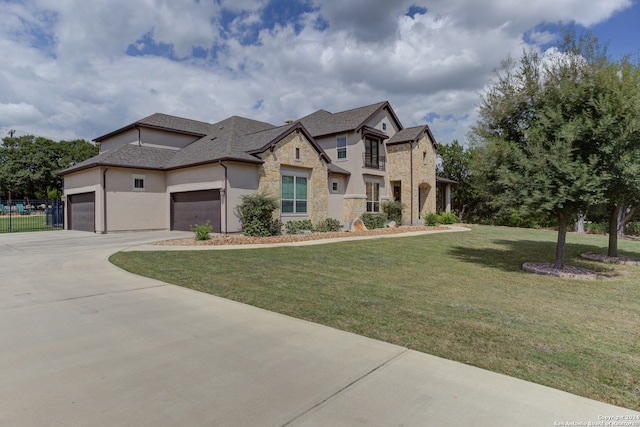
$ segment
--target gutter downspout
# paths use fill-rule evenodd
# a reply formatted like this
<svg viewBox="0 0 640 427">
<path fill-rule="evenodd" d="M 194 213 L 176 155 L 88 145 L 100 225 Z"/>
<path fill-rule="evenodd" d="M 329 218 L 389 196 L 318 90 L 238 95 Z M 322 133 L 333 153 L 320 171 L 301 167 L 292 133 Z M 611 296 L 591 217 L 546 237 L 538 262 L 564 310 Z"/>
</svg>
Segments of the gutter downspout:
<svg viewBox="0 0 640 427">
<path fill-rule="evenodd" d="M 219 164 L 224 168 L 224 193 L 225 201 L 224 199 L 225 205 L 224 203 L 225 209 L 225 225 L 224 234 L 227 235 L 228 233 L 228 202 L 227 204 L 228 196 L 228 170 L 226 165 L 220 161 L 219 160 Z"/>
<path fill-rule="evenodd" d="M 413 161 L 413 145 L 415 141 L 411 141 L 410 144 L 410 176 L 411 198 L 411 204 L 410 208 L 411 212 L 411 225 L 414 225 L 414 184 Z"/>
<path fill-rule="evenodd" d="M 106 181 L 106 175 L 108 170 L 107 166 L 103 171 L 102 189 L 103 191 L 103 227 L 102 234 L 106 234 L 107 232 L 107 202 Z"/>
</svg>

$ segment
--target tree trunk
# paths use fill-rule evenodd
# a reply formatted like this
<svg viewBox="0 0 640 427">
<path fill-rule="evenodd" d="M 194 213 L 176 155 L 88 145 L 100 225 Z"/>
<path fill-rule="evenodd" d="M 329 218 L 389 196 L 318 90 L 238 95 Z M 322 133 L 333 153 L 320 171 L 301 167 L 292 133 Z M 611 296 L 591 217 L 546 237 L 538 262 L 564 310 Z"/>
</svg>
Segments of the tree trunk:
<svg viewBox="0 0 640 427">
<path fill-rule="evenodd" d="M 610 212 L 609 223 L 609 229 L 608 256 L 611 257 L 618 257 L 618 215 L 620 211 L 620 206 L 615 205 Z"/>
<path fill-rule="evenodd" d="M 583 234 L 585 233 L 585 226 L 584 228 L 585 223 L 585 219 L 586 215 L 581 212 L 578 214 L 578 218 L 575 225 L 575 232 Z"/>
<path fill-rule="evenodd" d="M 567 228 L 567 217 L 563 214 L 559 214 L 558 221 L 558 233 L 554 266 L 555 269 L 562 270 L 564 267 L 564 259 L 566 238 Z"/>
<path fill-rule="evenodd" d="M 625 236 L 625 230 L 626 226 L 631 220 L 635 214 L 637 210 L 637 206 L 630 207 L 626 207 L 622 206 L 620 210 L 618 217 L 618 226 L 617 228 L 618 236 Z"/>
</svg>

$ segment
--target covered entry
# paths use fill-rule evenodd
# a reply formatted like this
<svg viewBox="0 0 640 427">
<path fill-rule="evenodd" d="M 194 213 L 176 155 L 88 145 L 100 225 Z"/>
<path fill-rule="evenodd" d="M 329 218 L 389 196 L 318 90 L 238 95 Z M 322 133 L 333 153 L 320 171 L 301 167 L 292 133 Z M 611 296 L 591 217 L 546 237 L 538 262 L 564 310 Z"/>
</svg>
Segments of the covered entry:
<svg viewBox="0 0 640 427">
<path fill-rule="evenodd" d="M 95 232 L 95 192 L 87 192 L 89 193 L 74 194 L 67 197 L 68 200 L 67 205 L 68 209 L 67 218 L 68 223 L 67 228 L 71 230 Z"/>
<path fill-rule="evenodd" d="M 209 221 L 213 228 L 214 233 L 221 233 L 221 199 L 219 190 L 205 190 L 201 191 L 195 191 L 171 193 L 170 210 L 171 223 L 170 230 L 191 231 L 191 227 L 196 224 L 203 224 Z"/>
</svg>

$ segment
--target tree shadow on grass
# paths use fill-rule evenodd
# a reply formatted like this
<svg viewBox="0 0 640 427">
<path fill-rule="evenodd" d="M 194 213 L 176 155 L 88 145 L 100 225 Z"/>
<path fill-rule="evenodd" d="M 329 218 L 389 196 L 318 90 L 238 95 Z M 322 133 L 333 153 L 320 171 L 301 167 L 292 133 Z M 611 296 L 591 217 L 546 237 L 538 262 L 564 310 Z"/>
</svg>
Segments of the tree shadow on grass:
<svg viewBox="0 0 640 427">
<path fill-rule="evenodd" d="M 500 247 L 484 248 L 478 248 L 458 246 L 451 249 L 449 254 L 461 261 L 468 262 L 509 272 L 520 272 L 524 274 L 532 274 L 522 270 L 522 265 L 526 262 L 553 263 L 555 258 L 556 242 L 551 242 L 524 240 L 496 240 L 491 243 Z M 580 253 L 602 251 L 602 247 L 593 245 L 581 244 L 567 244 L 565 248 L 565 265 L 569 265 L 584 268 L 610 276 L 614 271 L 611 265 L 604 265 L 581 258 Z"/>
</svg>

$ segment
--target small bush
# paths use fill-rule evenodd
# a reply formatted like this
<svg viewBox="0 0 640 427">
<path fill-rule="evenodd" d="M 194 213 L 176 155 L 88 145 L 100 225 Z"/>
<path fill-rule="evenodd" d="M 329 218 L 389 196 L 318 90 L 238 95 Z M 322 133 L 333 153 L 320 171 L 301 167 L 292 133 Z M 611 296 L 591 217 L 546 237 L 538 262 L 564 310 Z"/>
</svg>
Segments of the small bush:
<svg viewBox="0 0 640 427">
<path fill-rule="evenodd" d="M 459 222 L 459 219 L 456 214 L 452 213 L 453 212 L 449 212 L 447 213 L 443 213 L 439 215 L 441 224 L 454 224 Z"/>
<path fill-rule="evenodd" d="M 237 208 L 241 216 L 243 223 L 243 229 L 242 234 L 250 236 L 269 236 L 272 232 L 272 215 L 274 210 L 278 208 L 279 202 L 277 198 L 268 195 L 264 193 L 256 193 L 254 194 L 241 196 L 242 203 Z"/>
<path fill-rule="evenodd" d="M 304 220 L 293 220 L 289 221 L 285 224 L 285 228 L 288 234 L 299 234 L 303 230 L 313 231 L 314 228 L 310 219 L 306 219 Z"/>
<path fill-rule="evenodd" d="M 625 234 L 631 236 L 640 236 L 640 222 L 631 222 L 626 225 L 625 230 Z"/>
<path fill-rule="evenodd" d="M 327 218 L 315 226 L 315 231 L 322 232 L 336 232 L 341 230 L 341 225 L 339 220 L 332 218 Z"/>
<path fill-rule="evenodd" d="M 367 229 L 384 228 L 387 220 L 386 214 L 382 213 L 374 213 L 366 212 L 361 215 L 361 219 L 363 223 L 367 228 Z"/>
<path fill-rule="evenodd" d="M 608 233 L 608 229 L 609 227 L 608 223 L 587 223 L 589 224 L 585 224 L 585 232 L 591 234 L 593 234 L 604 235 Z"/>
<path fill-rule="evenodd" d="M 283 222 L 279 219 L 274 219 L 271 221 L 270 234 L 273 236 L 278 236 L 282 234 L 283 224 Z"/>
<path fill-rule="evenodd" d="M 213 228 L 208 219 L 207 222 L 203 224 L 196 224 L 191 226 L 191 230 L 195 233 L 196 240 L 202 241 L 210 239 L 210 234 Z"/>
<path fill-rule="evenodd" d="M 392 202 L 383 202 L 382 205 L 383 212 L 386 214 L 388 221 L 394 221 L 398 225 L 402 225 L 402 218 L 403 204 L 397 200 Z"/>
<path fill-rule="evenodd" d="M 424 216 L 425 225 L 430 226 L 436 226 L 440 224 L 440 217 L 437 213 L 431 212 L 430 213 L 426 213 Z"/>
</svg>

